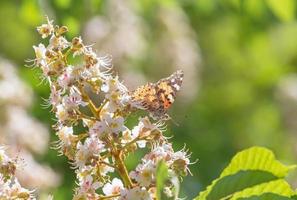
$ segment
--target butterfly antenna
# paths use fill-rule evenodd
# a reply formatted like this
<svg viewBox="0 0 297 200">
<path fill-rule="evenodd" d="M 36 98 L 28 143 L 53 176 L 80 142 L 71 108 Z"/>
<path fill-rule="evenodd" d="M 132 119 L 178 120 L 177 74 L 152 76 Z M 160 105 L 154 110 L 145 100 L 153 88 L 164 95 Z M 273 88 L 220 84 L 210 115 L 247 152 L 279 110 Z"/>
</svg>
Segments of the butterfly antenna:
<svg viewBox="0 0 297 200">
<path fill-rule="evenodd" d="M 172 118 L 168 115 L 167 118 L 168 116 L 168 120 L 171 120 L 173 124 L 176 124 L 174 125 L 179 126 L 179 124 Z"/>
</svg>

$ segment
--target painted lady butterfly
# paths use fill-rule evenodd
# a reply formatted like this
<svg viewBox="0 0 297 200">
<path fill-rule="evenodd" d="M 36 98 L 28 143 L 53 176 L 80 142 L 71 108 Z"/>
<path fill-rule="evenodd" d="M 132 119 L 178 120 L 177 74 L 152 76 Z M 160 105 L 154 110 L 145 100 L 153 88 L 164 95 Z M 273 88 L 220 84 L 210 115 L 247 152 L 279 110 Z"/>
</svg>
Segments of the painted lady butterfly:
<svg viewBox="0 0 297 200">
<path fill-rule="evenodd" d="M 138 107 L 136 108 L 147 110 L 150 114 L 152 118 L 165 120 L 170 118 L 167 111 L 175 100 L 177 92 L 179 91 L 182 83 L 183 77 L 183 70 L 178 70 L 170 76 L 166 78 L 161 79 L 156 83 L 148 83 L 138 88 L 132 93 L 131 98 L 133 106 Z"/>
</svg>

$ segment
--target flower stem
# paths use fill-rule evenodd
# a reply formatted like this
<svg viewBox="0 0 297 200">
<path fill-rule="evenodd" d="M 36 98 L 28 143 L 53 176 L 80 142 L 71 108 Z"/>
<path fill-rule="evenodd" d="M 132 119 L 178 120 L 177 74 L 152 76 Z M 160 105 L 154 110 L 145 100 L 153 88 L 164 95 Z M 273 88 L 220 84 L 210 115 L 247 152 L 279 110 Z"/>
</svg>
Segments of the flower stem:
<svg viewBox="0 0 297 200">
<path fill-rule="evenodd" d="M 99 115 L 97 107 L 95 105 L 88 95 L 85 91 L 82 85 L 79 89 L 79 90 L 81 93 L 82 97 L 84 101 L 88 102 L 88 105 L 90 109 L 94 116 L 95 117 L 98 119 L 99 119 Z"/>
<path fill-rule="evenodd" d="M 117 165 L 117 170 L 123 181 L 126 187 L 130 188 L 134 185 L 133 184 L 128 174 L 128 171 L 123 160 L 122 155 L 122 151 L 116 151 L 118 152 L 114 152 L 113 154 L 115 161 L 116 167 Z"/>
<path fill-rule="evenodd" d="M 129 142 L 127 143 L 123 146 L 122 146 L 121 150 L 125 150 L 126 149 L 137 142 L 138 141 L 142 140 L 146 140 L 148 137 L 149 136 L 151 135 L 146 135 L 148 136 L 139 137 L 139 136 L 135 138 Z"/>
<path fill-rule="evenodd" d="M 109 163 L 104 161 L 98 161 L 99 164 L 103 164 L 113 168 L 116 169 L 118 168 L 112 164 Z"/>
<path fill-rule="evenodd" d="M 98 198 L 97 200 L 104 200 L 116 197 L 119 197 L 121 195 L 119 194 L 113 194 L 115 195 L 103 196 Z"/>
</svg>

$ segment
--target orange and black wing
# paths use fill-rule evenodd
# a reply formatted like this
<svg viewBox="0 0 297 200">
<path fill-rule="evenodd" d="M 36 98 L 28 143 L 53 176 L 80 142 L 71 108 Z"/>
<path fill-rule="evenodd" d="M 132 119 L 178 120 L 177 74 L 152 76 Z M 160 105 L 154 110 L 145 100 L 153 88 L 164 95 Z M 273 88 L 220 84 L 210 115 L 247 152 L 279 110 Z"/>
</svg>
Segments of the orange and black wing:
<svg viewBox="0 0 297 200">
<path fill-rule="evenodd" d="M 180 70 L 170 76 L 166 78 L 159 80 L 156 84 L 149 83 L 136 89 L 131 95 L 132 101 L 136 107 L 147 110 L 151 115 L 154 119 L 160 119 L 165 116 L 167 111 L 175 100 L 177 92 L 179 91 L 182 83 L 183 77 L 183 72 Z"/>
</svg>

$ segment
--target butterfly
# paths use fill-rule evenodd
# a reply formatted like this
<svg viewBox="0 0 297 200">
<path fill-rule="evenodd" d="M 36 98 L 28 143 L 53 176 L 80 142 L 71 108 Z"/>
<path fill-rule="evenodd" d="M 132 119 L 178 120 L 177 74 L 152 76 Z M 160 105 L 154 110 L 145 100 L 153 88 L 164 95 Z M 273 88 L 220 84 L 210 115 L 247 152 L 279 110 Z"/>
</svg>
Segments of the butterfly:
<svg viewBox="0 0 297 200">
<path fill-rule="evenodd" d="M 148 111 L 153 119 L 160 119 L 165 120 L 170 118 L 168 114 L 167 115 L 167 110 L 170 108 L 176 97 L 177 93 L 180 89 L 182 84 L 183 79 L 183 75 L 184 75 L 182 70 L 178 70 L 170 76 L 166 78 L 161 79 L 156 83 L 148 83 L 145 85 L 139 87 L 132 92 L 131 96 L 132 104 L 134 107 Z"/>
</svg>

